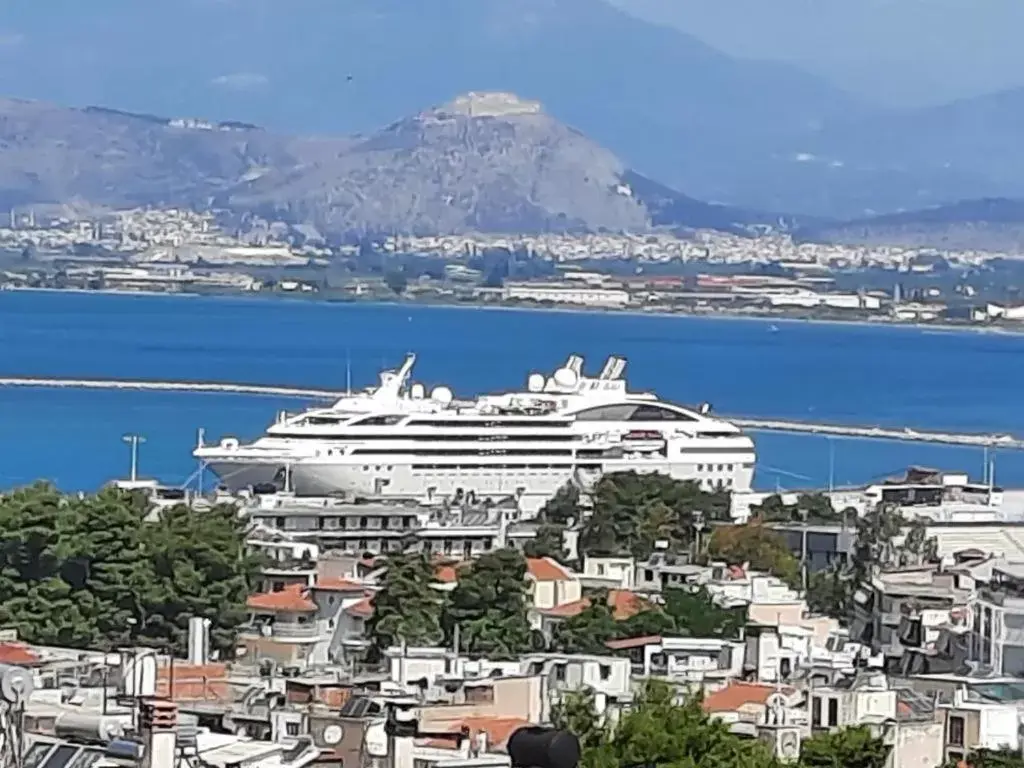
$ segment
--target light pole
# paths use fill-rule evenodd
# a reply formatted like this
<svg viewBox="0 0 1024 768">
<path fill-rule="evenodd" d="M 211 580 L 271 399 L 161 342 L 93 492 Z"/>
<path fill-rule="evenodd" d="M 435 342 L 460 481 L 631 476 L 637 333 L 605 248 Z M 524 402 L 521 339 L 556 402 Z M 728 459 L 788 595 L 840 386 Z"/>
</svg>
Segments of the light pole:
<svg viewBox="0 0 1024 768">
<path fill-rule="evenodd" d="M 130 446 L 130 482 L 137 482 L 138 470 L 138 453 L 139 445 L 145 442 L 145 438 L 137 434 L 127 434 L 122 437 L 123 442 Z"/>
</svg>

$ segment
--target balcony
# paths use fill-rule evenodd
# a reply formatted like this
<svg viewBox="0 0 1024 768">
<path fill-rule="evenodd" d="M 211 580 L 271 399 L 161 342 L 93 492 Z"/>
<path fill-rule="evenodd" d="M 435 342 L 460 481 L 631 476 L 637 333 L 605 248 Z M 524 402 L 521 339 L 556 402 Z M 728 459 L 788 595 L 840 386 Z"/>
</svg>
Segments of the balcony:
<svg viewBox="0 0 1024 768">
<path fill-rule="evenodd" d="M 318 627 L 315 623 L 276 622 L 271 624 L 252 625 L 243 629 L 242 633 L 246 636 L 252 638 L 258 637 L 276 640 L 283 642 L 315 642 L 321 639 L 321 634 Z"/>
<path fill-rule="evenodd" d="M 307 558 L 288 558 L 274 559 L 269 558 L 265 559 L 260 569 L 263 574 L 289 574 L 311 572 L 316 572 L 316 562 Z"/>
</svg>

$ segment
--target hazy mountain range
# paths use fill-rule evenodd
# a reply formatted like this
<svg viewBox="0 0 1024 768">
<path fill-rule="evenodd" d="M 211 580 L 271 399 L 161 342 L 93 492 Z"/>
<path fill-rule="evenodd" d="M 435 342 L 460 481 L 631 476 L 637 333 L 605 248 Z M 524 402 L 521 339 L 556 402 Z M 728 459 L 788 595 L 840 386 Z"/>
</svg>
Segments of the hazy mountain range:
<svg viewBox="0 0 1024 768">
<path fill-rule="evenodd" d="M 245 120 L 281 133 L 338 135 L 371 130 L 470 90 L 503 90 L 542 101 L 550 114 L 612 150 L 626 166 L 697 198 L 750 208 L 850 217 L 949 202 L 965 197 L 1024 195 L 1024 143 L 1017 141 L 1024 114 L 1024 92 L 1013 92 L 922 110 L 895 111 L 867 104 L 793 66 L 732 58 L 677 30 L 642 21 L 600 0 L 438 0 L 424 4 L 403 0 L 148 0 L 95 0 L 88 4 L 51 0 L 56 10 L 44 15 L 10 3 L 0 14 L 0 92 L 76 105 L 97 104 L 164 115 Z"/>
<path fill-rule="evenodd" d="M 0 101 L 0 207 L 45 203 L 114 208 L 142 205 L 187 206 L 257 214 L 294 223 L 310 224 L 328 235 L 397 232 L 427 234 L 467 231 L 645 231 L 657 225 L 748 232 L 752 226 L 797 224 L 772 215 L 700 202 L 632 171 L 613 153 L 545 113 L 539 103 L 500 93 L 468 95 L 407 117 L 367 135 L 334 138 L 281 136 L 241 122 L 218 124 L 177 120 L 100 108 L 71 109 L 45 103 L 14 100 Z"/>
</svg>

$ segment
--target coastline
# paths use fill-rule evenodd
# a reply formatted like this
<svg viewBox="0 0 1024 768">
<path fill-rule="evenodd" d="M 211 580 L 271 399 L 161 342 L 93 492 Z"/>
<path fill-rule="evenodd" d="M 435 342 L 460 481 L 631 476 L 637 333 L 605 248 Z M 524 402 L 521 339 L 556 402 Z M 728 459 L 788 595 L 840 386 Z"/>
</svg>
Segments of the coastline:
<svg viewBox="0 0 1024 768">
<path fill-rule="evenodd" d="M 915 330 L 938 333 L 967 333 L 1012 336 L 1024 335 L 1024 322 L 1019 326 L 980 325 L 945 321 L 900 321 L 887 316 L 872 318 L 809 317 L 782 312 L 755 313 L 724 310 L 701 312 L 650 310 L 635 308 L 616 308 L 533 305 L 521 303 L 509 304 L 496 303 L 373 297 L 354 299 L 341 299 L 320 294 L 303 294 L 227 291 L 177 292 L 134 290 L 34 287 L 18 287 L 0 290 L 0 297 L 5 293 L 69 293 L 81 295 L 167 297 L 188 299 L 211 298 L 231 300 L 308 302 L 349 305 L 406 307 L 420 309 L 440 308 L 445 309 L 459 308 L 472 310 L 621 316 L 742 321 L 776 324 L 805 324 Z"/>
</svg>

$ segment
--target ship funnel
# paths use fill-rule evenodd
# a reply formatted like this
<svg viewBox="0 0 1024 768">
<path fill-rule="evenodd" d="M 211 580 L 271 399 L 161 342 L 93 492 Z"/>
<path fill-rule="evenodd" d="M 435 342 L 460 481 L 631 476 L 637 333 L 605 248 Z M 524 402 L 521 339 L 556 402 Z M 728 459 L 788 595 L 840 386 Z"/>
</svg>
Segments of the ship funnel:
<svg viewBox="0 0 1024 768">
<path fill-rule="evenodd" d="M 580 355 L 570 355 L 566 363 L 563 367 L 566 369 L 572 370 L 578 377 L 582 377 L 584 360 Z"/>
</svg>

